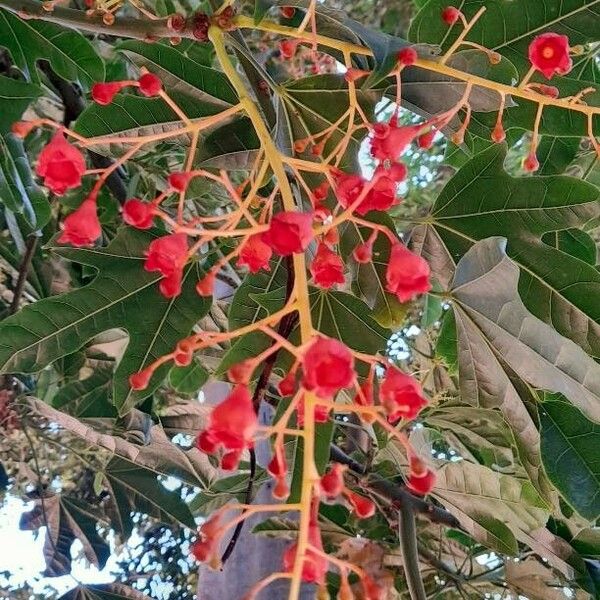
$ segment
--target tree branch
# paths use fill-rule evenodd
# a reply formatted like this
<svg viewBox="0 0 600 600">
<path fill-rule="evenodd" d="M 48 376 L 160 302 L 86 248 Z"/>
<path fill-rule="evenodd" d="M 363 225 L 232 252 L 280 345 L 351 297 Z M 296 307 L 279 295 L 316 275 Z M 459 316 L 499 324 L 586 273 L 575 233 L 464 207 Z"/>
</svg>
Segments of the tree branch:
<svg viewBox="0 0 600 600">
<path fill-rule="evenodd" d="M 13 294 L 13 298 L 9 310 L 9 314 L 14 314 L 18 309 L 21 297 L 23 293 L 30 267 L 37 245 L 38 235 L 32 234 L 27 237 L 24 255 L 19 269 L 18 276 Z"/>
<path fill-rule="evenodd" d="M 399 524 L 399 538 L 405 575 L 411 598 L 411 600 L 428 600 L 421 576 L 419 566 L 419 559 L 417 541 L 417 533 L 415 515 L 412 509 L 405 503 L 401 503 L 398 508 Z"/>
<path fill-rule="evenodd" d="M 412 494 L 405 486 L 397 485 L 375 473 L 367 473 L 365 467 L 347 455 L 335 445 L 330 446 L 330 455 L 331 459 L 346 465 L 355 473 L 364 477 L 361 481 L 362 485 L 380 496 L 389 500 L 396 509 L 405 506 L 414 512 L 421 514 L 432 522 L 455 528 L 460 528 L 460 524 L 456 518 L 446 510 Z"/>
</svg>

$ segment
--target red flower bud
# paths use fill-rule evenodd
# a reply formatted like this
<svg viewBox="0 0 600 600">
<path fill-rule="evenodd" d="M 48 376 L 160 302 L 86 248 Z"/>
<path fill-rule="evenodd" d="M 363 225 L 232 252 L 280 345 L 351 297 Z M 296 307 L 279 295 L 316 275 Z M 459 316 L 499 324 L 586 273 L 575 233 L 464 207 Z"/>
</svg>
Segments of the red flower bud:
<svg viewBox="0 0 600 600">
<path fill-rule="evenodd" d="M 287 19 L 291 19 L 294 17 L 295 13 L 295 8 L 291 6 L 285 6 L 281 7 L 280 12 L 282 16 L 283 17 Z"/>
<path fill-rule="evenodd" d="M 279 393 L 284 397 L 291 396 L 294 392 L 296 388 L 296 375 L 295 371 L 290 371 L 280 382 L 278 386 Z"/>
<path fill-rule="evenodd" d="M 279 41 L 279 47 L 282 59 L 291 59 L 295 54 L 300 41 L 295 39 L 288 39 Z"/>
<path fill-rule="evenodd" d="M 169 175 L 168 178 L 169 185 L 175 190 L 179 192 L 185 192 L 193 176 L 190 172 L 174 172 Z"/>
<path fill-rule="evenodd" d="M 425 495 L 431 491 L 435 485 L 436 480 L 436 476 L 434 471 L 428 468 L 427 467 L 425 473 L 421 475 L 411 473 L 408 478 L 407 483 L 407 487 L 416 494 Z"/>
<path fill-rule="evenodd" d="M 431 148 L 436 134 L 436 132 L 433 128 L 427 132 L 421 135 L 417 138 L 417 142 L 418 146 L 422 149 L 427 150 Z"/>
<path fill-rule="evenodd" d="M 491 138 L 495 143 L 499 143 L 503 142 L 506 138 L 506 134 L 504 129 L 502 123 L 498 122 L 495 127 L 491 134 Z"/>
<path fill-rule="evenodd" d="M 524 170 L 528 172 L 536 172 L 539 168 L 539 162 L 536 155 L 535 151 L 530 151 L 523 161 L 522 165 Z"/>
<path fill-rule="evenodd" d="M 229 471 L 234 470 L 238 467 L 241 458 L 242 450 L 233 450 L 226 453 L 222 456 L 220 465 L 223 470 Z"/>
<path fill-rule="evenodd" d="M 405 66 L 410 66 L 414 64 L 418 58 L 417 53 L 415 49 L 411 47 L 405 47 L 398 52 L 397 57 L 399 64 Z"/>
<path fill-rule="evenodd" d="M 140 229 L 148 229 L 152 227 L 155 213 L 155 207 L 151 204 L 142 202 L 141 200 L 134 198 L 126 201 L 123 206 L 123 219 L 127 224 Z"/>
<path fill-rule="evenodd" d="M 213 271 L 209 271 L 205 276 L 205 277 L 198 281 L 195 288 L 199 296 L 205 297 L 209 297 L 213 295 L 214 291 L 215 284 L 216 278 L 216 273 Z"/>
<path fill-rule="evenodd" d="M 159 95 L 162 89 L 162 83 L 160 79 L 155 75 L 151 73 L 145 73 L 140 77 L 139 82 L 139 90 L 144 96 L 151 97 Z"/>
<path fill-rule="evenodd" d="M 344 483 L 343 474 L 347 468 L 346 466 L 339 463 L 333 463 L 331 469 L 324 475 L 320 478 L 320 488 L 324 495 L 329 499 L 333 499 L 340 495 L 345 488 Z"/>
<path fill-rule="evenodd" d="M 98 105 L 109 105 L 113 100 L 115 96 L 118 92 L 129 84 L 128 82 L 108 82 L 106 83 L 95 83 L 91 89 L 91 97 Z"/>
<path fill-rule="evenodd" d="M 19 121 L 12 124 L 11 129 L 12 133 L 17 137 L 24 139 L 31 131 L 35 127 L 35 123 L 28 121 Z"/>
<path fill-rule="evenodd" d="M 130 387 L 134 390 L 138 391 L 146 389 L 152 376 L 154 371 L 149 367 L 148 367 L 140 371 L 129 376 L 129 381 Z"/>
<path fill-rule="evenodd" d="M 248 384 L 256 367 L 256 361 L 249 358 L 231 366 L 227 371 L 227 375 L 230 382 L 238 384 Z"/>
<path fill-rule="evenodd" d="M 461 11 L 456 8 L 452 6 L 447 6 L 449 7 L 444 8 L 442 12 L 442 19 L 447 25 L 452 26 L 458 21 L 461 16 Z"/>
</svg>

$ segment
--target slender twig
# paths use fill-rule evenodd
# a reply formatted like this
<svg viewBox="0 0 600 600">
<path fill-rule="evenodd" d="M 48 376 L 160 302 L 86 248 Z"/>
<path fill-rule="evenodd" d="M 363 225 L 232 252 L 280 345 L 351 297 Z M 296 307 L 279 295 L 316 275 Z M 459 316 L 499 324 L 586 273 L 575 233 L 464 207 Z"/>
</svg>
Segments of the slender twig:
<svg viewBox="0 0 600 600">
<path fill-rule="evenodd" d="M 37 245 L 38 236 L 35 233 L 28 236 L 26 243 L 24 255 L 20 266 L 11 304 L 9 310 L 9 314 L 14 314 L 18 309 L 21 297 L 23 293 L 30 267 Z"/>
<path fill-rule="evenodd" d="M 347 455 L 337 446 L 331 444 L 330 451 L 331 459 L 346 465 L 355 473 L 364 477 L 361 481 L 362 485 L 380 496 L 389 500 L 397 508 L 404 504 L 414 512 L 422 515 L 432 522 L 439 523 L 456 528 L 460 528 L 460 524 L 456 518 L 446 510 L 412 494 L 405 486 L 398 485 L 385 479 L 376 473 L 368 473 L 365 467 Z"/>
<path fill-rule="evenodd" d="M 405 576 L 409 589 L 411 600 L 428 600 L 424 587 L 419 568 L 419 560 L 417 540 L 417 532 L 415 514 L 411 507 L 405 503 L 401 503 L 398 507 L 399 527 L 399 537 Z"/>
<path fill-rule="evenodd" d="M 280 349 L 268 357 L 265 362 L 253 394 L 253 405 L 256 412 L 258 412 L 261 402 L 265 392 Z M 253 490 L 256 473 L 256 455 L 254 449 L 250 449 L 250 471 L 245 496 L 244 504 L 250 504 L 253 496 Z M 295 327 L 296 323 L 296 313 L 290 313 L 285 315 L 279 324 L 277 333 L 287 339 Z M 224 564 L 231 555 L 241 534 L 245 521 L 243 520 L 236 525 L 232 536 L 221 558 L 221 563 Z M 284 305 L 289 299 L 293 291 L 294 283 L 293 263 L 289 256 L 286 260 L 287 264 L 286 299 L 285 297 Z"/>
</svg>

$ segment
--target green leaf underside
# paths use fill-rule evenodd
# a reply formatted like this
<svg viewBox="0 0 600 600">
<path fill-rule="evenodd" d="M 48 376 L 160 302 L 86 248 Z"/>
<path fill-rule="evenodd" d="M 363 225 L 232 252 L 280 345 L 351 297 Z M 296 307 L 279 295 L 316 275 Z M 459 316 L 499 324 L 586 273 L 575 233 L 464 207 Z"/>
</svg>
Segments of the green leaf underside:
<svg viewBox="0 0 600 600">
<path fill-rule="evenodd" d="M 550 479 L 570 505 L 578 511 L 585 518 L 591 520 L 597 519 L 600 514 L 600 459 L 598 451 L 600 447 L 600 425 L 590 421 L 576 408 L 567 402 L 559 395 L 548 395 L 540 409 L 541 438 L 542 456 L 545 469 Z"/>
<path fill-rule="evenodd" d="M 10 130 L 12 124 L 20 118 L 27 107 L 42 94 L 42 90 L 39 86 L 0 75 L 0 133 L 4 133 Z"/>
<path fill-rule="evenodd" d="M 545 234 L 584 226 L 600 214 L 600 190 L 587 182 L 564 176 L 513 178 L 504 171 L 505 148 L 494 145 L 467 163 L 448 183 L 436 201 L 426 225 L 417 227 L 421 254 L 429 258 L 434 278 L 443 283 L 448 279 L 447 264 L 456 261 L 477 241 L 492 236 L 507 237 L 507 254 L 520 266 L 519 292 L 528 310 L 552 326 L 561 334 L 573 340 L 592 356 L 600 357 L 600 306 L 595 300 L 600 290 L 600 274 L 594 266 L 542 240 Z"/>
<path fill-rule="evenodd" d="M 177 298 L 165 299 L 157 289 L 161 275 L 143 270 L 144 252 L 155 235 L 124 228 L 107 248 L 78 249 L 67 247 L 54 247 L 54 251 L 67 259 L 94 267 L 99 271 L 93 282 L 84 287 L 56 297 L 45 299 L 27 307 L 0 325 L 0 369 L 4 372 L 36 372 L 58 359 L 79 349 L 96 335 L 111 329 L 121 329 L 129 333 L 129 343 L 114 375 L 113 401 L 120 413 L 125 413 L 138 402 L 149 395 L 161 382 L 169 367 L 165 365 L 157 370 L 147 389 L 142 392 L 134 392 L 129 386 L 128 377 L 159 357 L 173 350 L 177 341 L 188 335 L 192 327 L 209 309 L 210 301 L 197 295 L 194 285 L 200 277 L 197 262 L 186 267 L 182 292 Z"/>
</svg>

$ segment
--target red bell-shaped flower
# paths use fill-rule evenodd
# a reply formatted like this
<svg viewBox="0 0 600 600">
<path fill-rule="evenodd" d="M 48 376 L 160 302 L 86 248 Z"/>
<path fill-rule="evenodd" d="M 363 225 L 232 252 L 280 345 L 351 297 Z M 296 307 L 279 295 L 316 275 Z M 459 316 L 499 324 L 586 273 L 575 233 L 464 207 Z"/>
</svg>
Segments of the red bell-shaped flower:
<svg viewBox="0 0 600 600">
<path fill-rule="evenodd" d="M 344 265 L 343 261 L 339 255 L 328 248 L 326 244 L 320 242 L 315 256 L 310 267 L 310 271 L 316 284 L 321 287 L 325 288 L 329 288 L 336 284 L 342 284 L 345 282 L 344 273 Z"/>
<path fill-rule="evenodd" d="M 123 220 L 129 225 L 139 229 L 148 229 L 152 227 L 155 213 L 155 208 L 152 204 L 143 202 L 137 198 L 133 198 L 126 201 L 123 206 Z"/>
<path fill-rule="evenodd" d="M 77 209 L 66 217 L 62 224 L 62 233 L 58 239 L 58 243 L 69 244 L 80 247 L 91 246 L 99 238 L 102 232 L 100 223 L 97 214 L 97 207 L 95 197 L 88 197 Z"/>
<path fill-rule="evenodd" d="M 569 40 L 567 36 L 549 32 L 540 35 L 534 38 L 529 47 L 528 54 L 531 64 L 549 80 L 554 74 L 565 75 L 572 69 L 573 63 L 569 53 Z"/>
<path fill-rule="evenodd" d="M 354 368 L 354 357 L 348 348 L 340 341 L 319 336 L 312 343 L 303 358 L 303 386 L 310 391 L 314 391 L 316 395 L 324 399 L 329 399 L 342 389 L 348 387 L 354 382 L 356 375 Z"/>
<path fill-rule="evenodd" d="M 278 212 L 272 219 L 269 229 L 263 233 L 262 238 L 264 242 L 270 246 L 275 253 L 282 256 L 288 256 L 292 254 L 304 252 L 313 238 L 312 222 L 313 218 L 311 213 L 289 212 Z"/>
<path fill-rule="evenodd" d="M 256 273 L 262 269 L 270 271 L 269 263 L 272 255 L 272 249 L 268 244 L 264 242 L 260 234 L 256 234 L 249 237 L 242 246 L 237 262 L 237 267 L 246 266 L 251 273 Z"/>
<path fill-rule="evenodd" d="M 404 373 L 396 367 L 390 366 L 387 370 L 379 389 L 379 395 L 381 403 L 384 407 L 388 416 L 389 421 L 394 422 L 401 418 L 410 419 L 414 419 L 427 404 L 427 400 L 423 395 L 420 384 L 412 377 Z"/>
<path fill-rule="evenodd" d="M 395 294 L 400 302 L 406 302 L 413 299 L 418 295 L 429 291 L 431 287 L 429 279 L 430 273 L 430 269 L 428 263 L 421 257 L 413 253 L 400 243 L 396 243 L 392 248 L 386 272 L 387 291 Z"/>
<path fill-rule="evenodd" d="M 44 178 L 44 185 L 57 195 L 62 195 L 69 189 L 78 187 L 81 183 L 81 179 L 86 170 L 85 160 L 81 152 L 67 141 L 62 130 L 58 130 L 48 144 L 44 147 L 39 156 L 36 171 L 37 175 Z"/>
</svg>

